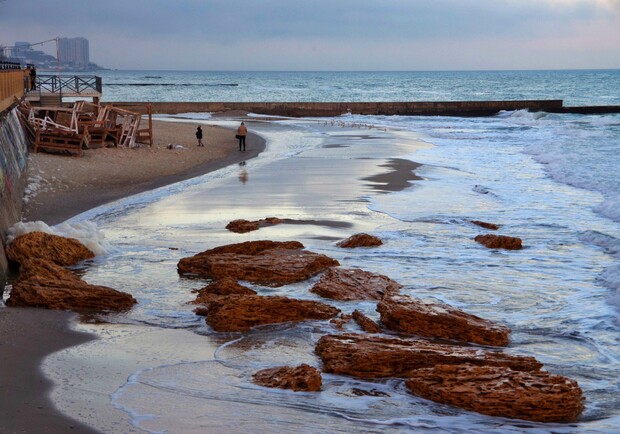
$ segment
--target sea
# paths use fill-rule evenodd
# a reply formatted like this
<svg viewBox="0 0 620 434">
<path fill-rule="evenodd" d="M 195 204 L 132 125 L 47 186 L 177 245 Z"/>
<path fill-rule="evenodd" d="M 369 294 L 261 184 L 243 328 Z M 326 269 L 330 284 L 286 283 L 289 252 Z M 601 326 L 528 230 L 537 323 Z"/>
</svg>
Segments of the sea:
<svg viewBox="0 0 620 434">
<path fill-rule="evenodd" d="M 100 255 L 78 269 L 86 281 L 133 293 L 140 303 L 127 314 L 106 316 L 104 321 L 79 326 L 99 335 L 101 339 L 48 356 L 43 370 L 58 385 L 51 396 L 63 411 L 108 433 L 117 430 L 74 395 L 105 374 L 106 358 L 125 367 L 125 376 L 113 377 L 107 401 L 138 432 L 256 432 L 335 433 L 353 432 L 480 433 L 615 433 L 620 425 L 620 114 L 586 115 L 518 111 L 487 117 L 391 116 L 344 115 L 326 118 L 271 118 L 249 113 L 248 128 L 267 140 L 266 150 L 256 158 L 199 177 L 125 199 L 86 212 L 49 230 L 80 236 L 92 242 Z M 321 367 L 312 349 L 321 335 L 338 332 L 328 321 L 260 327 L 243 334 L 213 332 L 193 310 L 193 291 L 209 282 L 180 277 L 175 269 L 179 259 L 220 245 L 257 239 L 298 240 L 309 250 L 336 258 L 343 266 L 384 274 L 402 284 L 404 294 L 444 302 L 479 316 L 507 324 L 512 330 L 508 353 L 537 357 L 548 371 L 575 379 L 584 391 L 586 409 L 578 423 L 544 424 L 481 415 L 416 397 L 397 379 L 371 381 L 325 374 L 321 393 L 294 392 L 258 387 L 251 382 L 251 374 L 262 368 L 303 363 Z M 281 72 L 102 71 L 104 101 L 455 101 L 533 99 L 562 99 L 566 106 L 620 105 L 620 70 L 580 70 L 572 71 Z M 521 237 L 525 248 L 518 251 L 487 249 L 472 239 L 488 231 L 470 222 L 480 220 L 501 225 L 498 234 Z M 235 235 L 224 228 L 229 221 L 240 218 L 255 220 L 272 216 L 299 221 Z M 420 163 L 414 179 L 397 188 L 376 179 L 400 161 Z M 247 284 L 261 294 L 321 300 L 308 291 L 316 279 L 275 289 Z M 234 128 L 239 120 L 223 119 L 210 113 L 186 113 L 157 119 Z M 351 250 L 338 248 L 335 243 L 362 231 L 382 238 L 384 246 Z M 378 321 L 375 302 L 330 302 L 346 313 L 358 309 Z M 359 331 L 350 323 L 344 331 Z"/>
</svg>

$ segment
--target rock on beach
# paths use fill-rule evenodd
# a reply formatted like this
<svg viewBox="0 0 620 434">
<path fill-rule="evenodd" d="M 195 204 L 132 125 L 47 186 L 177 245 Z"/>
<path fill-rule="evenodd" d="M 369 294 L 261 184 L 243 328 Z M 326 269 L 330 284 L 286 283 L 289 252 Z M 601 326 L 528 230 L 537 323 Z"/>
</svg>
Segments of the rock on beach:
<svg viewBox="0 0 620 434">
<path fill-rule="evenodd" d="M 270 286 L 280 286 L 305 280 L 312 276 L 321 272 L 330 267 L 339 265 L 338 261 L 323 255 L 303 250 L 304 246 L 298 242 L 250 241 L 246 242 L 217 247 L 187 258 L 182 258 L 178 264 L 178 271 L 183 275 L 193 275 L 216 280 L 226 278 L 245 281 Z"/>
</svg>

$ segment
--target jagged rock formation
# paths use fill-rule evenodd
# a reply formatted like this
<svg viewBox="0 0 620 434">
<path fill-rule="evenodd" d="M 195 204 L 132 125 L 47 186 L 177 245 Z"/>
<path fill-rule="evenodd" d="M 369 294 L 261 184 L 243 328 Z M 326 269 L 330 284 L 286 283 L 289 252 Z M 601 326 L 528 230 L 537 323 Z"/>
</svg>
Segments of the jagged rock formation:
<svg viewBox="0 0 620 434">
<path fill-rule="evenodd" d="M 375 247 L 379 246 L 383 244 L 382 240 L 375 236 L 370 235 L 365 233 L 360 233 L 352 236 L 338 243 L 337 242 L 337 246 L 343 248 L 369 247 Z"/>
<path fill-rule="evenodd" d="M 505 346 L 509 343 L 510 329 L 504 325 L 495 323 L 465 312 L 443 303 L 428 301 L 406 296 L 396 295 L 384 298 L 378 305 L 377 310 L 381 316 L 381 321 L 384 326 L 395 331 L 409 333 L 433 338 L 456 339 L 484 345 Z"/>
<path fill-rule="evenodd" d="M 515 250 L 522 249 L 522 241 L 520 238 L 501 235 L 487 234 L 483 235 L 479 235 L 474 238 L 475 241 L 489 248 L 500 248 L 510 250 Z"/>
<path fill-rule="evenodd" d="M 214 330 L 222 332 L 246 331 L 255 326 L 288 322 L 298 322 L 308 320 L 325 320 L 335 317 L 341 310 L 323 303 L 309 300 L 301 300 L 278 296 L 238 295 L 231 295 L 214 298 L 210 300 L 206 309 L 196 310 L 196 314 L 206 314 L 206 321 Z"/>
<path fill-rule="evenodd" d="M 227 278 L 216 281 L 199 290 L 197 298 L 192 302 L 195 304 L 206 304 L 215 297 L 237 294 L 238 295 L 257 295 L 256 291 L 240 284 L 235 280 Z"/>
<path fill-rule="evenodd" d="M 359 269 L 345 269 L 336 267 L 328 269 L 321 277 L 320 281 L 313 286 L 310 291 L 326 298 L 341 300 L 381 300 L 384 295 L 396 293 L 403 286 L 386 276 L 372 273 Z"/>
<path fill-rule="evenodd" d="M 267 387 L 286 389 L 290 389 L 294 391 L 308 391 L 313 392 L 320 391 L 322 383 L 322 378 L 319 370 L 306 364 L 295 367 L 286 366 L 266 369 L 259 371 L 253 375 L 253 380 L 256 384 Z"/>
<path fill-rule="evenodd" d="M 320 338 L 315 348 L 316 354 L 323 360 L 323 372 L 367 378 L 383 378 L 387 377 L 406 378 L 412 376 L 417 369 L 430 367 L 440 364 L 452 365 L 503 366 L 519 371 L 531 371 L 540 369 L 543 365 L 532 357 L 514 356 L 500 352 L 484 350 L 480 348 L 443 345 L 416 339 L 403 339 L 373 335 L 345 334 L 341 335 L 327 335 Z"/>
<path fill-rule="evenodd" d="M 381 333 L 382 331 L 381 327 L 374 321 L 358 310 L 356 310 L 352 313 L 352 317 L 356 322 L 365 332 L 370 333 Z"/>
<path fill-rule="evenodd" d="M 323 255 L 303 250 L 303 245 L 298 242 L 251 241 L 247 242 L 218 247 L 198 254 L 192 257 L 181 259 L 178 264 L 178 273 L 193 275 L 210 278 L 215 280 L 228 278 L 272 286 L 279 286 L 305 280 L 310 277 L 323 271 L 327 268 L 339 265 L 338 261 Z"/>
<path fill-rule="evenodd" d="M 69 271 L 49 261 L 41 259 L 32 259 L 21 262 L 19 279 L 13 284 L 10 296 L 6 303 L 9 306 L 19 306 L 40 307 L 59 310 L 69 310 L 80 312 L 123 311 L 129 309 L 137 302 L 131 295 L 108 287 L 88 284 Z"/>
<path fill-rule="evenodd" d="M 439 365 L 417 370 L 410 373 L 406 385 L 415 394 L 424 398 L 493 416 L 507 417 L 542 422 L 568 422 L 575 421 L 583 410 L 583 398 L 581 390 L 576 382 L 565 377 L 542 371 L 515 371 L 506 367 L 462 365 Z"/>
<path fill-rule="evenodd" d="M 470 222 L 476 225 L 487 229 L 494 230 L 498 230 L 499 228 L 500 227 L 496 224 L 486 222 L 477 220 L 471 220 Z"/>
<path fill-rule="evenodd" d="M 274 217 L 271 217 L 260 220 L 250 221 L 243 219 L 239 219 L 231 221 L 226 227 L 229 231 L 237 233 L 245 233 L 257 230 L 262 227 L 274 225 L 278 224 L 283 223 L 284 220 Z"/>
<path fill-rule="evenodd" d="M 59 236 L 37 231 L 24 234 L 19 236 L 13 240 L 6 250 L 8 259 L 14 263 L 18 264 L 22 264 L 25 260 L 33 258 L 41 258 L 55 263 L 62 266 L 73 265 L 83 260 L 95 257 L 94 253 L 87 248 L 76 239 Z"/>
</svg>

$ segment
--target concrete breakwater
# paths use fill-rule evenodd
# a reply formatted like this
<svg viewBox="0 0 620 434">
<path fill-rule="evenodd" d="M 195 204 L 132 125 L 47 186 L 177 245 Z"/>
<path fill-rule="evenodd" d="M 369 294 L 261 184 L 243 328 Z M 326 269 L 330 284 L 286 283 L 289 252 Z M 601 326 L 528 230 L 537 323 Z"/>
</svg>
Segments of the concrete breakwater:
<svg viewBox="0 0 620 434">
<path fill-rule="evenodd" d="M 562 100 L 515 100 L 511 101 L 460 101 L 438 102 L 150 102 L 154 114 L 173 114 L 197 112 L 214 112 L 239 111 L 276 116 L 299 117 L 326 117 L 337 116 L 348 113 L 367 115 L 392 115 L 413 116 L 417 115 L 432 116 L 492 116 L 501 111 L 511 111 L 525 109 L 531 111 L 542 111 L 556 113 L 580 113 L 585 114 L 620 113 L 620 106 L 565 107 Z M 145 113 L 145 102 L 112 102 L 115 106 L 140 113 Z"/>
</svg>

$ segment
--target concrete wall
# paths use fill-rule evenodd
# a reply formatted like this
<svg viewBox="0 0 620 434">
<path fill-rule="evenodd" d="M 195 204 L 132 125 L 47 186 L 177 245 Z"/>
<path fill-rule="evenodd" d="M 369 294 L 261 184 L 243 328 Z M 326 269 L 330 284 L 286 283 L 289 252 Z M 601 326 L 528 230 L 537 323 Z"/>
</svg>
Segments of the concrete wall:
<svg viewBox="0 0 620 434">
<path fill-rule="evenodd" d="M 7 229 L 20 220 L 23 202 L 23 195 L 27 180 L 27 174 L 26 169 L 28 153 L 28 143 L 18 117 L 16 108 L 10 108 L 0 113 L 0 243 L 0 293 L 4 288 L 8 267 L 5 252 Z"/>
<path fill-rule="evenodd" d="M 522 100 L 520 101 L 468 101 L 446 102 L 336 102 L 332 103 L 316 102 L 273 102 L 269 103 L 261 102 L 154 102 L 150 103 L 154 114 L 172 114 L 194 112 L 206 112 L 241 111 L 269 115 L 296 117 L 307 117 L 336 116 L 350 112 L 355 114 L 376 115 L 433 115 L 456 116 L 490 116 L 504 110 L 509 111 L 523 109 L 528 109 L 532 111 L 562 111 L 563 104 L 562 100 Z M 115 106 L 142 113 L 146 110 L 146 102 L 112 102 Z"/>
</svg>

